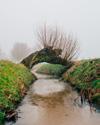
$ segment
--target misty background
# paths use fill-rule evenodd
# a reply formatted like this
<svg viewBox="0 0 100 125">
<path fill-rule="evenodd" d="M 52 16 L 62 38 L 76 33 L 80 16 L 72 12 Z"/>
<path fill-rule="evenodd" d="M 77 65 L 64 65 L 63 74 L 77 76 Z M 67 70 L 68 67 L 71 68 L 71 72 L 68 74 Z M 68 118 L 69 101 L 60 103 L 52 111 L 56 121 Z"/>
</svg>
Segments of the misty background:
<svg viewBox="0 0 100 125">
<path fill-rule="evenodd" d="M 22 55 L 23 57 L 29 53 L 34 52 L 37 41 L 36 38 L 36 31 L 38 30 L 39 26 L 43 25 L 45 23 L 48 25 L 57 26 L 64 30 L 67 34 L 73 33 L 74 37 L 77 37 L 79 43 L 80 49 L 79 59 L 80 58 L 91 58 L 100 57 L 100 48 L 99 50 L 100 44 L 100 1 L 98 0 L 0 0 L 0 58 L 4 58 L 8 57 L 12 59 L 15 57 L 19 59 L 20 61 L 21 57 L 17 57 L 18 53 L 14 53 L 14 50 L 16 50 L 20 53 L 21 50 L 23 50 Z M 22 48 L 19 47 L 21 46 Z M 16 48 L 17 45 L 17 49 Z"/>
</svg>

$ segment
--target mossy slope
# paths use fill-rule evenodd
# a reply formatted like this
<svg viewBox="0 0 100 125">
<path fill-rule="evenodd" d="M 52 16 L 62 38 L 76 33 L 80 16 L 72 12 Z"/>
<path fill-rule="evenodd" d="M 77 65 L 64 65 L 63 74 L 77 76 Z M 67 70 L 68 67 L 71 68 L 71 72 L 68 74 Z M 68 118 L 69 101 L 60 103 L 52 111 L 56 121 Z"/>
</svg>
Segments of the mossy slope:
<svg viewBox="0 0 100 125">
<path fill-rule="evenodd" d="M 6 114 L 10 111 L 15 109 L 17 103 L 20 102 L 21 99 L 25 94 L 27 90 L 27 89 L 32 82 L 33 81 L 36 79 L 35 77 L 24 65 L 20 64 L 15 64 L 9 61 L 5 61 L 4 60 L 0 61 L 0 122 L 2 122 Z"/>
</svg>

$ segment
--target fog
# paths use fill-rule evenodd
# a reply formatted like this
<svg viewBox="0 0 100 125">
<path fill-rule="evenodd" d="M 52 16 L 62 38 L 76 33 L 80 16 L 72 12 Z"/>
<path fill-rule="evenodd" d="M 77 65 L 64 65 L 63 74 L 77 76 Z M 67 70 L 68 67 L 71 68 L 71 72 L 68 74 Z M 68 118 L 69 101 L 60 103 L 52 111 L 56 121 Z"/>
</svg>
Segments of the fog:
<svg viewBox="0 0 100 125">
<path fill-rule="evenodd" d="M 100 44 L 100 1 L 98 0 L 0 0 L 0 47 L 4 53 L 6 53 L 9 57 L 11 50 L 16 42 L 19 42 L 26 43 L 31 47 L 33 48 L 36 44 L 36 37 L 35 37 L 38 27 L 44 24 L 45 23 L 49 25 L 57 26 L 64 30 L 68 33 L 73 33 L 74 36 L 78 39 L 80 47 L 80 53 L 79 58 L 89 58 L 100 57 L 100 48 L 99 50 Z"/>
</svg>

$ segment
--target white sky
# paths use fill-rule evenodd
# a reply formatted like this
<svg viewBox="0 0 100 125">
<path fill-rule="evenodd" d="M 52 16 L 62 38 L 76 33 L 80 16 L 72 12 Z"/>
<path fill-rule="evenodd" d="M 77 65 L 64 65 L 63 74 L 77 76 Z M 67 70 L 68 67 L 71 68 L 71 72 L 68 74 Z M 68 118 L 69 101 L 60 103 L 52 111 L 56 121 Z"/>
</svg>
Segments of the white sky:
<svg viewBox="0 0 100 125">
<path fill-rule="evenodd" d="M 0 0 L 0 48 L 2 48 L 4 52 L 9 53 L 12 47 L 15 42 L 25 42 L 29 44 L 30 46 L 35 45 L 35 41 L 34 33 L 38 27 L 38 26 L 42 25 L 46 22 L 48 24 L 55 25 L 59 26 L 65 30 L 69 33 L 72 33 L 78 38 L 80 46 L 80 58 L 85 58 L 92 57 L 90 58 L 96 57 L 100 57 L 100 6 L 100 0 Z"/>
</svg>

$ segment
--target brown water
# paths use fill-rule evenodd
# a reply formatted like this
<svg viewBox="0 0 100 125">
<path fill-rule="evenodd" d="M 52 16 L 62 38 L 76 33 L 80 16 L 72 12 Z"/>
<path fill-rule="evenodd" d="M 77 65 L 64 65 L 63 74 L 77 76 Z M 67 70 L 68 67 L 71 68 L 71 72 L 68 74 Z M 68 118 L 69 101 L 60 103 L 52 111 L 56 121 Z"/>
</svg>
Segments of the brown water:
<svg viewBox="0 0 100 125">
<path fill-rule="evenodd" d="M 67 84 L 56 79 L 52 79 L 48 76 L 41 75 L 37 75 L 39 79 L 31 86 L 30 90 L 26 96 L 17 110 L 18 112 L 18 119 L 15 124 L 11 123 L 10 123 L 6 125 L 100 125 L 100 114 L 99 114 L 92 110 L 91 112 L 89 105 L 83 107 L 81 106 L 79 97 L 75 102 L 75 100 L 78 96 L 78 94 L 74 91 L 72 89 L 69 85 L 65 85 Z"/>
</svg>

